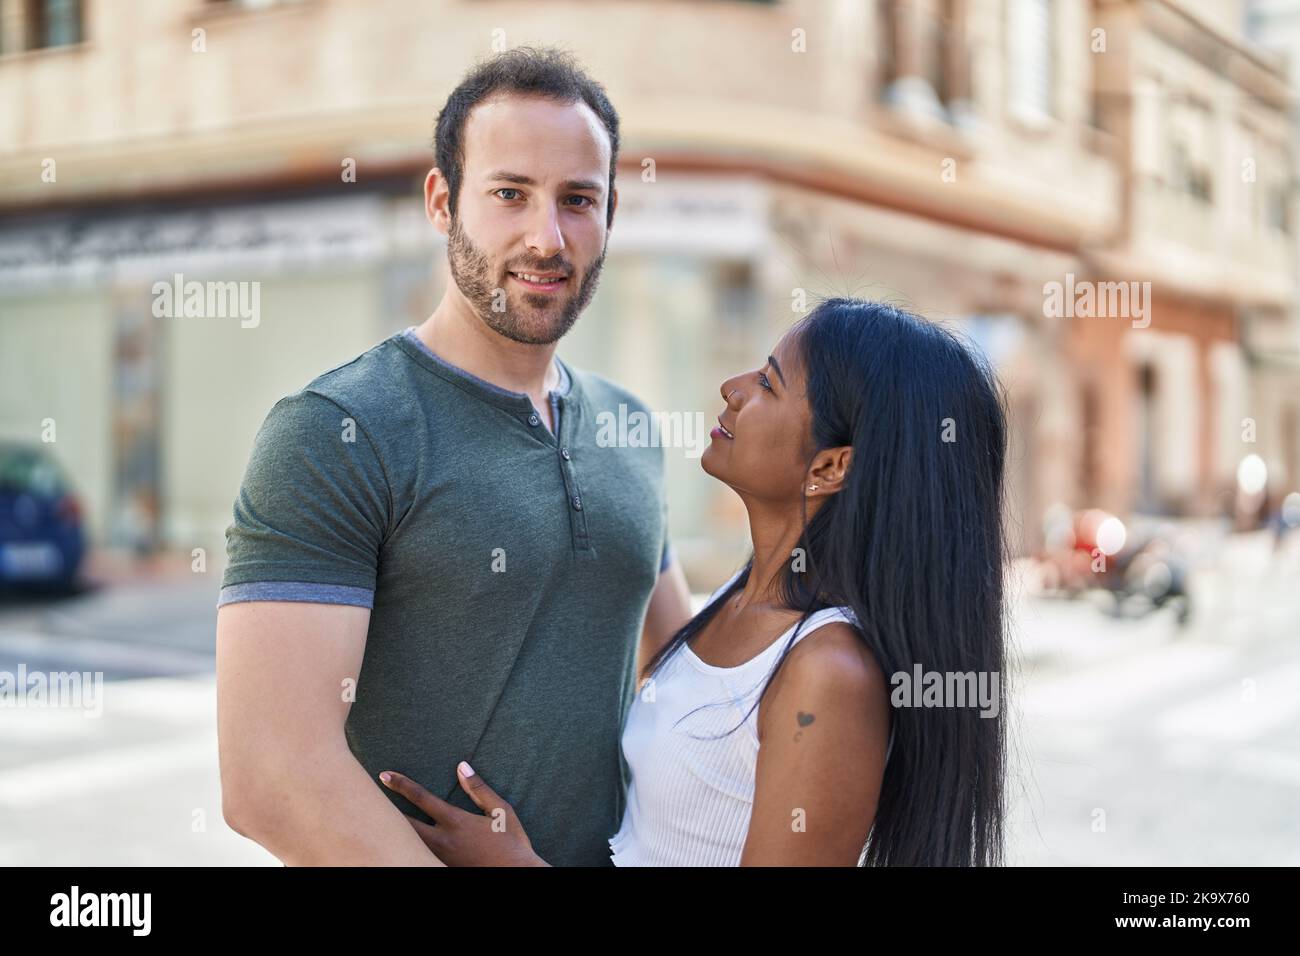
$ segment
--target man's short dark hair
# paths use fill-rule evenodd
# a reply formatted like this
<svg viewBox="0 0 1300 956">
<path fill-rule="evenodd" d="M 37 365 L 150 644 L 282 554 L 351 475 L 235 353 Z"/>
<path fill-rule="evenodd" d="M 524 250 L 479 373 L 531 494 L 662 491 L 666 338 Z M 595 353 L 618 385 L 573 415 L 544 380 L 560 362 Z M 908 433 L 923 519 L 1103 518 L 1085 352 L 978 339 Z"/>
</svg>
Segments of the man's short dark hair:
<svg viewBox="0 0 1300 956">
<path fill-rule="evenodd" d="M 554 48 L 519 47 L 497 55 L 475 66 L 451 93 L 436 120 L 433 145 L 436 164 L 449 183 L 451 216 L 455 217 L 464 168 L 464 127 L 469 114 L 474 106 L 495 95 L 502 94 L 535 95 L 567 104 L 583 101 L 598 116 L 608 132 L 611 148 L 607 196 L 607 227 L 612 224 L 613 212 L 612 194 L 619 149 L 619 119 L 602 86 L 585 73 L 571 54 Z"/>
</svg>

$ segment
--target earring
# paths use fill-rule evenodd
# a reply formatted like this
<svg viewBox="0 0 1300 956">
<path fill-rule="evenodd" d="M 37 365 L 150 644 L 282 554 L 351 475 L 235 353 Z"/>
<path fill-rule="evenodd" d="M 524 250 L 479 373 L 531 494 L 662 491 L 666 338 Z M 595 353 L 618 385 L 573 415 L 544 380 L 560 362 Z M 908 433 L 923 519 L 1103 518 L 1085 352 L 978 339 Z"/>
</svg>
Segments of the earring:
<svg viewBox="0 0 1300 956">
<path fill-rule="evenodd" d="M 809 491 L 814 491 L 819 487 L 815 484 L 809 486 Z"/>
</svg>

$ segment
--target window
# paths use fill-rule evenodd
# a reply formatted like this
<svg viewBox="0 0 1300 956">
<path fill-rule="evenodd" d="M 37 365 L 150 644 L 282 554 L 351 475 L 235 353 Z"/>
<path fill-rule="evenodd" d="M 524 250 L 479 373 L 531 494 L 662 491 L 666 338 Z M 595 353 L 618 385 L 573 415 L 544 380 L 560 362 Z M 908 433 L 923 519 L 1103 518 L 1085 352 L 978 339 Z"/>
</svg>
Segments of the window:
<svg viewBox="0 0 1300 956">
<path fill-rule="evenodd" d="M 1054 80 L 1053 29 L 1050 0 L 1008 0 L 1006 45 L 1009 110 L 1018 118 L 1037 123 L 1050 118 L 1053 113 Z"/>
<path fill-rule="evenodd" d="M 1212 149 L 1211 136 L 1211 116 L 1209 108 L 1204 104 L 1184 96 L 1171 99 L 1167 119 L 1167 138 L 1169 145 L 1169 181 L 1172 188 L 1205 203 L 1213 202 L 1213 190 L 1210 157 Z"/>
<path fill-rule="evenodd" d="M 27 30 L 27 49 L 35 49 L 73 45 L 83 41 L 82 0 L 27 0 L 24 11 Z"/>
<path fill-rule="evenodd" d="M 1210 201 L 1210 187 L 1208 171 L 1195 161 L 1189 144 L 1184 139 L 1176 139 L 1170 146 L 1171 166 L 1170 182 L 1174 188 L 1203 201 Z"/>
<path fill-rule="evenodd" d="M 1275 140 L 1268 152 L 1268 168 L 1260 178 L 1264 188 L 1262 217 L 1265 227 L 1287 235 L 1291 233 L 1290 210 L 1291 176 L 1289 171 L 1291 158 L 1285 145 Z"/>
<path fill-rule="evenodd" d="M 1138 369 L 1138 402 L 1137 406 L 1138 470 L 1137 510 L 1153 514 L 1158 510 L 1156 481 L 1157 463 L 1156 445 L 1158 440 L 1156 423 L 1157 409 L 1157 380 L 1155 368 L 1150 363 L 1142 363 Z"/>
<path fill-rule="evenodd" d="M 713 287 L 715 301 L 713 309 L 719 328 L 730 333 L 740 334 L 751 327 L 755 318 L 759 315 L 758 288 L 752 264 L 746 260 L 720 261 L 714 265 Z"/>
<path fill-rule="evenodd" d="M 877 0 L 878 34 L 880 38 L 878 90 L 883 99 L 892 106 L 912 112 L 931 114 L 952 122 L 956 118 L 947 112 L 956 104 L 968 109 L 970 96 L 970 62 L 965 25 L 965 0 Z"/>
<path fill-rule="evenodd" d="M 1103 437 L 1101 411 L 1097 385 L 1090 381 L 1084 383 L 1080 394 L 1082 446 L 1080 468 L 1080 484 L 1084 502 L 1091 505 L 1100 500 L 1102 492 L 1102 441 Z"/>
</svg>

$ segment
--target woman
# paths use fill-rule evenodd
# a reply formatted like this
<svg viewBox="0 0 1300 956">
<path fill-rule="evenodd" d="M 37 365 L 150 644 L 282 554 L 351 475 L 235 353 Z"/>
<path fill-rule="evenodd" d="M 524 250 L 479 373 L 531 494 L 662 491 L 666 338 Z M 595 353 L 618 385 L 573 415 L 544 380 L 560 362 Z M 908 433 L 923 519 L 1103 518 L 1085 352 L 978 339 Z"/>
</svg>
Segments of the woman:
<svg viewBox="0 0 1300 956">
<path fill-rule="evenodd" d="M 872 302 L 837 297 L 823 303 L 784 335 L 762 367 L 728 379 L 720 390 L 726 406 L 700 463 L 705 471 L 735 490 L 748 509 L 752 558 L 648 661 L 625 727 L 622 747 L 632 775 L 623 823 L 611 842 L 613 863 L 627 865 L 996 865 L 1002 863 L 1006 738 L 1001 697 L 992 711 L 903 687 L 917 673 L 993 675 L 995 689 L 1004 667 L 1002 485 L 1007 425 L 993 372 L 949 331 L 902 310 Z M 395 773 L 384 780 L 439 822 L 416 827 L 446 862 L 542 865 L 509 805 L 462 763 L 461 785 L 487 816 L 467 815 Z"/>
</svg>

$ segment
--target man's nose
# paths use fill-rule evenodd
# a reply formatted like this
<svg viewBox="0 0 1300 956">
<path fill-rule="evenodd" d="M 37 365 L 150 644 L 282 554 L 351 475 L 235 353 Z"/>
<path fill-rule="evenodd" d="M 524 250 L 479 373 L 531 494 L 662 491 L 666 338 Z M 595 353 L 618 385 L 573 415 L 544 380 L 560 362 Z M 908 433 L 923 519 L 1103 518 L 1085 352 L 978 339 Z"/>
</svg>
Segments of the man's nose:
<svg viewBox="0 0 1300 956">
<path fill-rule="evenodd" d="M 529 248 L 538 258 L 549 259 L 564 249 L 564 240 L 559 226 L 558 215 L 554 207 L 543 203 L 527 238 Z"/>
</svg>

